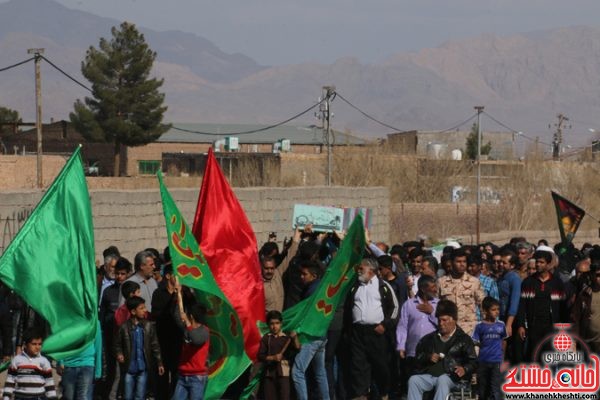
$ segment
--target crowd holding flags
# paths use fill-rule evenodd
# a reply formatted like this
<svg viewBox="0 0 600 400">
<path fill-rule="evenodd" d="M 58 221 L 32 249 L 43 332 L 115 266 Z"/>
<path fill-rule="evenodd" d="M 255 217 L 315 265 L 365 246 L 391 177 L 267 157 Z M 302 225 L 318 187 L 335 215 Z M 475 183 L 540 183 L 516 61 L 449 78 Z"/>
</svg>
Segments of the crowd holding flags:
<svg viewBox="0 0 600 400">
<path fill-rule="evenodd" d="M 208 309 L 206 317 L 211 336 L 209 362 L 209 378 L 205 394 L 205 399 L 219 399 L 230 383 L 236 380 L 247 368 L 250 364 L 250 360 L 244 350 L 244 338 L 239 318 L 231 304 L 217 284 L 203 253 L 163 182 L 160 172 L 158 176 L 171 257 L 174 271 L 177 275 L 181 284 L 194 289 L 197 300 Z"/>
<path fill-rule="evenodd" d="M 194 290 L 197 300 L 207 308 L 207 324 L 210 329 L 209 377 L 205 399 L 219 399 L 229 385 L 241 376 L 256 358 L 264 322 L 264 293 L 256 239 L 248 218 L 224 176 L 211 149 L 208 156 L 192 230 L 187 225 L 167 189 L 159 171 L 158 178 L 173 269 L 182 284 Z M 95 255 L 91 206 L 79 147 L 73 154 L 25 224 L 0 259 L 0 280 L 20 296 L 49 323 L 51 334 L 44 342 L 44 352 L 52 358 L 60 359 L 77 354 L 93 341 L 98 327 L 98 300 L 95 276 Z M 283 312 L 284 331 L 296 331 L 302 343 L 308 337 L 320 337 L 326 334 L 336 309 L 345 298 L 356 277 L 355 267 L 360 264 L 365 246 L 363 217 L 358 214 L 313 295 Z M 584 210 L 552 191 L 562 243 L 568 244 L 572 241 L 585 214 Z"/>
</svg>

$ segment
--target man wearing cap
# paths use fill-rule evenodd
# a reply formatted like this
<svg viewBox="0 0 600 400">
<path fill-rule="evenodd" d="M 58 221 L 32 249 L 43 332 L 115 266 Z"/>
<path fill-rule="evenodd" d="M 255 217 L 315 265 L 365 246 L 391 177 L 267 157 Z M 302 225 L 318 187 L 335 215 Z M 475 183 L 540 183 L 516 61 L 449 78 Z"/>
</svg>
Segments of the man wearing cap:
<svg viewBox="0 0 600 400">
<path fill-rule="evenodd" d="M 458 307 L 450 300 L 440 300 L 437 306 L 435 315 L 438 321 L 438 329 L 424 336 L 419 342 L 416 349 L 416 368 L 419 373 L 410 377 L 408 385 L 408 400 L 421 400 L 425 391 L 435 390 L 434 400 L 445 400 L 453 387 L 461 380 L 469 380 L 476 366 L 477 357 L 472 339 L 457 325 Z"/>
<path fill-rule="evenodd" d="M 345 314 L 345 324 L 350 337 L 350 384 L 353 399 L 366 399 L 371 385 L 371 376 L 375 378 L 382 399 L 387 399 L 390 386 L 390 373 L 387 362 L 388 343 L 386 339 L 386 331 L 394 332 L 399 312 L 397 300 L 393 290 L 389 284 L 377 276 L 378 268 L 377 260 L 371 259 L 364 259 L 361 263 L 358 270 L 358 281 L 351 289 L 344 308 Z"/>
</svg>

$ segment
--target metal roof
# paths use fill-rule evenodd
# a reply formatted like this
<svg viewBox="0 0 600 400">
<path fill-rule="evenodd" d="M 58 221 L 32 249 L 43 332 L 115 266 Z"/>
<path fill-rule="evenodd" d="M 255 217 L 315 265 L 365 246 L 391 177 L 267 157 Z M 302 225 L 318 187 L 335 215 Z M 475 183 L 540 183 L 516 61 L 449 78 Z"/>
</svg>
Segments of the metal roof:
<svg viewBox="0 0 600 400">
<path fill-rule="evenodd" d="M 217 140 L 230 136 L 238 137 L 239 143 L 262 144 L 269 144 L 274 143 L 281 139 L 289 139 L 292 145 L 297 144 L 313 144 L 317 145 L 323 143 L 323 132 L 322 128 L 314 126 L 295 126 L 283 125 L 263 131 L 247 134 L 234 134 L 237 132 L 243 132 L 266 128 L 269 125 L 231 124 L 185 123 L 172 123 L 171 129 L 162 135 L 157 142 L 209 143 L 212 143 Z M 361 138 L 338 131 L 334 130 L 335 140 L 335 145 L 363 145 L 369 142 L 365 139 Z M 196 133 L 183 131 L 175 128 L 180 128 L 189 131 L 202 132 L 204 133 Z"/>
</svg>

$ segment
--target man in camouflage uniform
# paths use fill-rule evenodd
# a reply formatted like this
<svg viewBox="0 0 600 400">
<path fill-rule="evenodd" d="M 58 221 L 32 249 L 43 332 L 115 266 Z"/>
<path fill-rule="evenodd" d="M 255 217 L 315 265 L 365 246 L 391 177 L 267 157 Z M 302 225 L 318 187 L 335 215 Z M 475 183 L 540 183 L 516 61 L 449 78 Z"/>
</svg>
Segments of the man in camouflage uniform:
<svg viewBox="0 0 600 400">
<path fill-rule="evenodd" d="M 479 279 L 475 278 L 466 272 L 467 268 L 467 255 L 463 248 L 453 250 L 451 255 L 452 263 L 451 274 L 442 277 L 438 280 L 438 284 L 440 291 L 440 299 L 445 299 L 450 300 L 456 304 L 458 308 L 458 324 L 466 334 L 471 335 L 478 321 L 476 310 L 481 306 L 484 295 Z"/>
</svg>

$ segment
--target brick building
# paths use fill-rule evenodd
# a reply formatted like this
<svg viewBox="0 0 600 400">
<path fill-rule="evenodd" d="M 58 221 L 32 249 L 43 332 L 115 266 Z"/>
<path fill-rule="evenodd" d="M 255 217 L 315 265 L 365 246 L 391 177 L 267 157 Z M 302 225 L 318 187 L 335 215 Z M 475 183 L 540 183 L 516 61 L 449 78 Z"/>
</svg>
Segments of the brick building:
<svg viewBox="0 0 600 400">
<path fill-rule="evenodd" d="M 452 150 L 460 150 L 463 159 L 467 138 L 471 131 L 420 131 L 414 130 L 410 131 L 400 132 L 388 135 L 388 142 L 393 151 L 399 154 L 412 155 L 429 158 L 444 159 L 452 159 Z M 489 155 L 489 159 L 500 160 L 513 160 L 515 157 L 514 145 L 515 146 L 513 133 L 509 132 L 490 132 L 486 131 L 482 133 L 482 145 L 491 142 L 491 151 Z"/>
<path fill-rule="evenodd" d="M 164 153 L 206 153 L 211 146 L 218 152 L 229 152 L 231 146 L 235 144 L 235 150 L 231 153 L 268 153 L 291 152 L 299 154 L 320 154 L 326 152 L 322 130 L 317 127 L 300 127 L 284 125 L 266 130 L 264 125 L 216 124 L 181 124 L 175 123 L 171 129 L 164 134 L 155 142 L 142 146 L 121 148 L 121 176 L 136 176 L 153 174 L 162 167 Z M 43 125 L 43 152 L 53 154 L 69 154 L 81 143 L 84 162 L 89 166 L 95 166 L 100 175 L 112 175 L 114 160 L 114 145 L 110 143 L 89 143 L 65 120 Z M 3 154 L 22 154 L 35 152 L 37 148 L 37 136 L 36 129 L 30 129 L 15 133 L 7 133 L 0 135 L 0 144 Z M 358 137 L 335 131 L 334 147 L 347 146 L 364 146 L 367 141 Z M 256 131 L 252 133 L 243 132 Z"/>
</svg>

